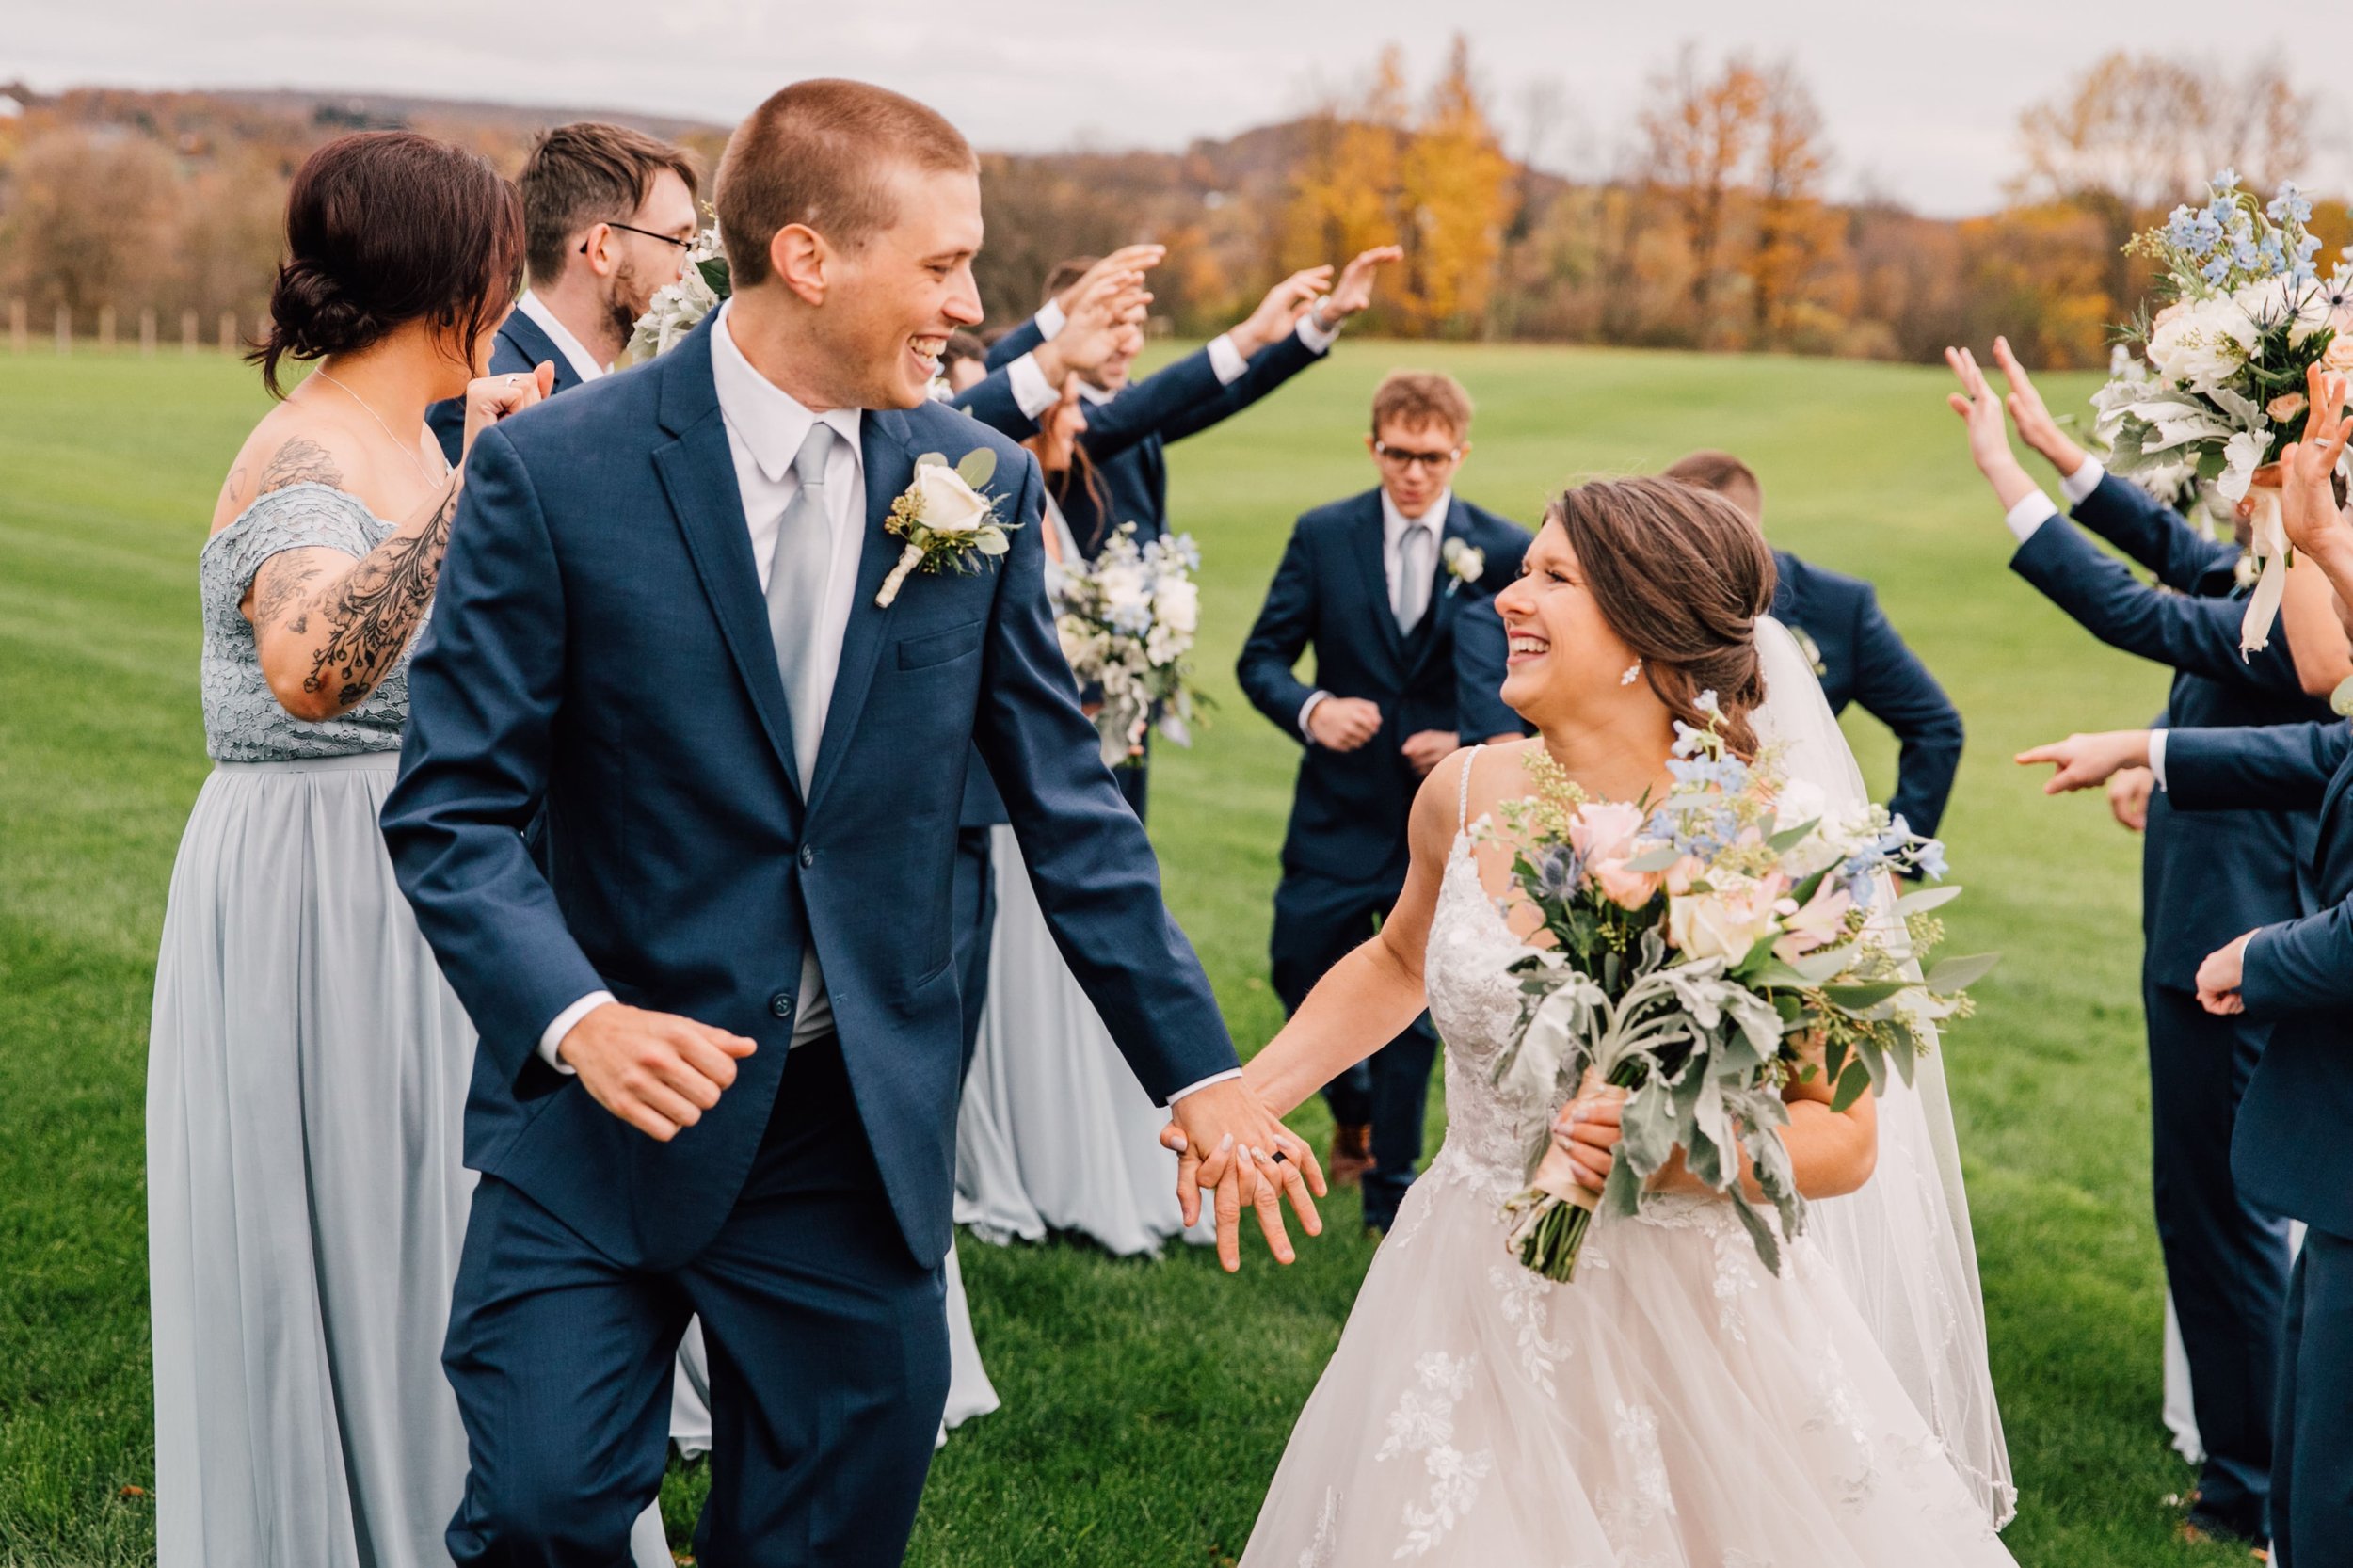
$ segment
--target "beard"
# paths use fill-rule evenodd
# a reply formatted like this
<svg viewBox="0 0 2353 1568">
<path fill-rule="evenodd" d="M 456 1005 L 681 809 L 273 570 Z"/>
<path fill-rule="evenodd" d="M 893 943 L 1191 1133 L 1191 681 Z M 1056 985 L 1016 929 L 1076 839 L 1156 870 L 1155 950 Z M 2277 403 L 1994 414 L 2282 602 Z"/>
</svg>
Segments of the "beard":
<svg viewBox="0 0 2353 1568">
<path fill-rule="evenodd" d="M 616 341 L 626 345 L 634 334 L 636 324 L 650 305 L 654 289 L 644 285 L 634 266 L 625 261 L 615 271 L 606 286 L 605 307 Z"/>
</svg>

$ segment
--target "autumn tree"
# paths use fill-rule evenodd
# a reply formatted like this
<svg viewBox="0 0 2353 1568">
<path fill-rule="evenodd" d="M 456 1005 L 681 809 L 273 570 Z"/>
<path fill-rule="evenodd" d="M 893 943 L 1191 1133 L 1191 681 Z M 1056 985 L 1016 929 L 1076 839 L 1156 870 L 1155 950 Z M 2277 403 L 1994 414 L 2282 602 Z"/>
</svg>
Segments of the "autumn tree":
<svg viewBox="0 0 2353 1568">
<path fill-rule="evenodd" d="M 1642 180 L 1664 200 L 1680 225 L 1689 265 L 1689 291 L 1692 335 L 1704 342 L 1711 338 L 1736 188 L 1743 179 L 1761 135 L 1769 83 L 1744 57 L 1734 56 L 1712 77 L 1701 73 L 1696 50 L 1687 43 L 1672 71 L 1652 78 L 1649 100 L 1638 118 L 1643 137 Z"/>
<path fill-rule="evenodd" d="M 1818 262 L 1838 245 L 1841 221 L 1825 204 L 1821 190 L 1830 163 L 1821 116 L 1809 89 L 1786 61 L 1765 73 L 1758 115 L 1754 232 L 1742 269 L 1749 280 L 1753 346 L 1765 346 L 1784 338 L 1789 308 Z"/>
<path fill-rule="evenodd" d="M 1461 334 L 1479 328 L 1487 308 L 1513 195 L 1513 170 L 1484 109 L 1472 72 L 1466 38 L 1455 35 L 1446 69 L 1431 92 L 1424 115 L 1406 142 L 1400 163 L 1400 207 L 1408 219 L 1398 238 L 1406 250 L 1400 309 L 1423 330 Z"/>
<path fill-rule="evenodd" d="M 1328 102 L 1306 120 L 1305 149 L 1293 173 L 1285 224 L 1284 264 L 1292 269 L 1327 262 L 1341 262 L 1361 250 L 1397 238 L 1401 216 L 1401 165 L 1409 129 L 1410 103 L 1402 50 L 1392 42 L 1382 51 L 1368 88 L 1354 103 Z"/>
<path fill-rule="evenodd" d="M 61 304 L 81 320 L 105 304 L 127 308 L 144 302 L 173 268 L 173 232 L 178 193 L 171 157 L 156 141 L 142 136 L 58 129 L 32 137 L 11 163 L 8 212 L 0 227 L 0 258 L 5 258 L 7 286 L 29 298 L 38 312 Z"/>
</svg>

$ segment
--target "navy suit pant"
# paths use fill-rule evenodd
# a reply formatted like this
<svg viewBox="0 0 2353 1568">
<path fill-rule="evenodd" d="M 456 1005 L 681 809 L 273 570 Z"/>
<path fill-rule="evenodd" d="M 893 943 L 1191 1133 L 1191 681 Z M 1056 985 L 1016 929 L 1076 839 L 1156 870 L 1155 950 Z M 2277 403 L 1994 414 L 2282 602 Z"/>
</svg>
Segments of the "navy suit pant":
<svg viewBox="0 0 2353 1568">
<path fill-rule="evenodd" d="M 2288 1224 L 2238 1196 L 2228 1156 L 2237 1107 L 2268 1037 L 2268 1026 L 2205 1013 L 2192 993 L 2151 983 L 2143 984 L 2151 1064 L 2154 1206 L 2163 1256 L 2190 1368 L 2196 1419 L 2206 1454 L 2192 1516 L 2199 1523 L 2255 1541 L 2263 1537 L 2273 1473 L 2274 1397 L 2289 1264 Z"/>
<path fill-rule="evenodd" d="M 992 828 L 984 824 L 959 827 L 952 892 L 952 917 L 954 933 L 954 952 L 961 989 L 964 1065 L 968 1071 L 975 1049 L 978 1028 L 984 1011 L 996 910 L 991 843 Z"/>
<path fill-rule="evenodd" d="M 2353 1568 L 2353 1240 L 2311 1228 L 2294 1268 L 2287 1306 L 2274 1455 L 2272 1497 L 2274 1561 L 2278 1568 Z"/>
<path fill-rule="evenodd" d="M 950 1384 L 942 1267 L 911 1257 L 860 1126 L 838 1040 L 824 1038 L 792 1051 L 752 1173 L 718 1237 L 691 1261 L 669 1272 L 625 1268 L 604 1256 L 516 1188 L 487 1176 L 476 1190 L 443 1358 L 469 1437 L 471 1474 L 446 1539 L 457 1568 L 628 1568 L 630 1525 L 658 1493 L 665 1466 L 673 1354 L 690 1314 L 700 1314 L 710 1355 L 713 1436 L 712 1486 L 693 1547 L 700 1560 L 728 1568 L 894 1568 L 903 1559 Z"/>
<path fill-rule="evenodd" d="M 1326 1086 L 1324 1096 L 1337 1123 L 1371 1126 L 1370 1151 L 1376 1166 L 1364 1176 L 1363 1200 L 1366 1224 L 1385 1231 L 1394 1221 L 1421 1158 L 1430 1076 L 1439 1044 L 1434 1029 L 1426 1012 L 1401 1033 Z M 1308 873 L 1289 872 L 1276 889 L 1271 957 L 1273 985 L 1288 1014 L 1295 1012 L 1324 973 L 1373 935 L 1395 903 L 1399 888 L 1343 884 Z"/>
</svg>

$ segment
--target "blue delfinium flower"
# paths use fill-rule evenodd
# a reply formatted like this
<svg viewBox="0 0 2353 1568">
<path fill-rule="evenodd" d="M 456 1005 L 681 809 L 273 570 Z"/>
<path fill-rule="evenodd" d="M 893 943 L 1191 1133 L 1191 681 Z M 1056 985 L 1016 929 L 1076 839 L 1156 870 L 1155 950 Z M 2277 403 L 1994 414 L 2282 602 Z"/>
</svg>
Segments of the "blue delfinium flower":
<svg viewBox="0 0 2353 1568">
<path fill-rule="evenodd" d="M 2273 200 L 2265 207 L 2266 214 L 2273 222 L 2302 224 L 2309 222 L 2313 212 L 2312 203 L 2292 182 L 2282 182 Z"/>
</svg>

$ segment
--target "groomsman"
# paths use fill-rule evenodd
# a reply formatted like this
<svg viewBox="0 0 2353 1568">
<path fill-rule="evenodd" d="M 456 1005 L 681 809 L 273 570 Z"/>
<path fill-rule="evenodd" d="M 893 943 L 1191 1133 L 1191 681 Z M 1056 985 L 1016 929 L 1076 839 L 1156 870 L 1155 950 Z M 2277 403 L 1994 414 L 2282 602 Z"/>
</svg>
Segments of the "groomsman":
<svg viewBox="0 0 2353 1568">
<path fill-rule="evenodd" d="M 679 279 L 699 227 L 696 197 L 701 172 L 693 152 L 624 126 L 580 121 L 548 130 L 533 147 L 518 183 L 525 211 L 527 288 L 496 334 L 489 373 L 517 373 L 552 362 L 557 393 L 606 376 L 656 292 Z M 463 399 L 433 405 L 426 417 L 453 464 L 458 459 L 464 422 Z"/>
<path fill-rule="evenodd" d="M 1870 583 L 1822 568 L 1776 547 L 1777 584 L 1770 614 L 1793 632 L 1812 663 L 1834 715 L 1855 702 L 1895 733 L 1900 745 L 1897 783 L 1888 809 L 1922 835 L 1934 835 L 1947 803 L 1964 742 L 1961 716 L 1938 682 L 1883 616 Z M 1663 477 L 1721 493 L 1763 530 L 1762 484 L 1745 463 L 1728 453 L 1701 450 L 1665 470 Z"/>
<path fill-rule="evenodd" d="M 1283 852 L 1272 941 L 1273 983 L 1288 1012 L 1296 1009 L 1326 970 L 1371 935 L 1401 892 L 1409 857 L 1407 818 L 1421 779 L 1461 744 L 1454 640 L 1457 617 L 1517 576 L 1530 536 L 1521 526 L 1455 497 L 1450 485 L 1469 449 L 1470 400 L 1459 383 L 1438 373 L 1393 372 L 1375 392 L 1369 448 L 1381 478 L 1376 488 L 1302 515 L 1237 665 L 1249 700 L 1305 748 Z M 1362 1176 L 1367 1226 L 1385 1232 L 1416 1174 L 1436 1036 L 1427 1015 L 1325 1091 L 1337 1125 L 1333 1163 Z M 1299 680 L 1293 667 L 1310 647 L 1316 659 L 1313 683 Z"/>
<path fill-rule="evenodd" d="M 2233 1144 L 2246 1097 L 2274 1033 L 2272 1024 L 2246 1015 L 2216 1016 L 2198 1005 L 2197 972 L 2203 957 L 2251 928 L 2295 919 L 2316 908 L 2311 869 L 2321 824 L 2311 804 L 2295 809 L 2252 793 L 2188 812 L 2142 768 L 2110 779 L 2110 802 L 2121 822 L 2144 831 L 2143 995 L 2151 1068 L 2154 1204 L 2169 1281 L 2190 1368 L 2193 1409 L 2205 1455 L 2185 1528 L 2194 1535 L 2262 1541 L 2272 1490 L 2275 1384 L 2290 1265 L 2287 1223 L 2233 1177 Z M 2002 412 L 1971 356 L 1956 355 L 1974 456 L 1993 486 L 2017 543 L 2010 568 L 2101 640 L 2176 671 L 2159 727 L 2207 731 L 2329 720 L 2326 696 L 2353 666 L 2324 581 L 2309 568 L 2292 572 L 2281 623 L 2265 648 L 2243 657 L 2238 647 L 2245 602 L 2233 577 L 2239 548 L 2211 539 L 2137 488 L 2110 475 L 2062 433 L 2004 342 L 1996 343 L 2020 435 L 2059 472 L 2074 520 L 2152 571 L 2167 591 L 2144 584 L 2066 520 L 2011 456 Z"/>
</svg>

